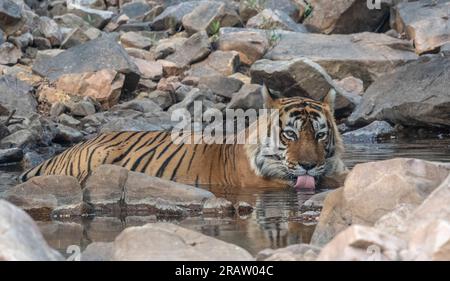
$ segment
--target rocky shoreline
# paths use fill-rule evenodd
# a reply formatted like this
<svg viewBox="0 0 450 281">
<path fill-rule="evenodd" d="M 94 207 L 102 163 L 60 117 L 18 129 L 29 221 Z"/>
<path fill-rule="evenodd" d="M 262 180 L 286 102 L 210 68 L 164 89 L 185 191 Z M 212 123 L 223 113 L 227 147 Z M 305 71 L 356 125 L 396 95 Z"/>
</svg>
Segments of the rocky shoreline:
<svg viewBox="0 0 450 281">
<path fill-rule="evenodd" d="M 369 144 L 385 138 L 395 138 L 405 133 L 415 136 L 426 132 L 437 138 L 450 138 L 450 60 L 449 1 L 384 1 L 380 9 L 370 10 L 361 1 L 227 0 L 172 1 L 148 0 L 2 0 L 0 7 L 0 166 L 19 165 L 21 169 L 29 168 L 70 146 L 102 132 L 130 130 L 135 131 L 170 130 L 176 124 L 171 119 L 172 111 L 183 108 L 194 114 L 194 101 L 203 101 L 202 113 L 212 107 L 223 112 L 227 109 L 261 109 L 260 86 L 264 82 L 280 96 L 300 95 L 321 100 L 331 87 L 337 91 L 336 117 L 345 142 Z M 318 223 L 310 244 L 299 244 L 280 249 L 267 249 L 254 256 L 239 247 L 169 223 L 155 223 L 125 229 L 112 243 L 96 242 L 86 248 L 80 259 L 107 260 L 160 259 L 295 260 L 450 260 L 450 213 L 449 209 L 450 166 L 445 163 L 399 158 L 390 160 L 359 164 L 352 170 L 343 187 L 314 196 L 304 204 L 306 221 Z M 47 220 L 81 219 L 87 217 L 152 216 L 178 218 L 202 215 L 217 216 L 246 216 L 255 208 L 246 202 L 231 202 L 208 191 L 128 171 L 117 166 L 105 165 L 98 168 L 82 186 L 75 178 L 63 176 L 44 176 L 7 188 L 0 196 L 0 260 L 62 260 L 62 256 L 48 246 L 32 219 Z M 165 237 L 165 243 L 156 244 L 143 236 Z M 225 254 L 220 257 L 208 250 L 214 246 Z"/>
</svg>

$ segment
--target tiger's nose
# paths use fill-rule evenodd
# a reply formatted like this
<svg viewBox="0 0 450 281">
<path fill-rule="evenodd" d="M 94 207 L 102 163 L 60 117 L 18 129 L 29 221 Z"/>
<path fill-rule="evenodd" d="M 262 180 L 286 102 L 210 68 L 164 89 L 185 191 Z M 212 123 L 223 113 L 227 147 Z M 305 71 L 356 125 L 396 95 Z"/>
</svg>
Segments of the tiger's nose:
<svg viewBox="0 0 450 281">
<path fill-rule="evenodd" d="M 314 166 L 315 168 L 317 164 L 313 163 L 299 163 L 300 166 L 304 169 L 308 171 L 314 168 Z"/>
</svg>

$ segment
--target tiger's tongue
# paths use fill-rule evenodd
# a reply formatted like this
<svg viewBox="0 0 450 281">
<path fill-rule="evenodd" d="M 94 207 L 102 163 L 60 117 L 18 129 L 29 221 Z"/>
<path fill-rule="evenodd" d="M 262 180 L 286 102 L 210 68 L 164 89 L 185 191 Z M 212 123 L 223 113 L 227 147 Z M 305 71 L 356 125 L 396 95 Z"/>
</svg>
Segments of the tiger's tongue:
<svg viewBox="0 0 450 281">
<path fill-rule="evenodd" d="M 295 186 L 295 189 L 315 189 L 315 181 L 314 177 L 308 175 L 298 176 Z"/>
</svg>

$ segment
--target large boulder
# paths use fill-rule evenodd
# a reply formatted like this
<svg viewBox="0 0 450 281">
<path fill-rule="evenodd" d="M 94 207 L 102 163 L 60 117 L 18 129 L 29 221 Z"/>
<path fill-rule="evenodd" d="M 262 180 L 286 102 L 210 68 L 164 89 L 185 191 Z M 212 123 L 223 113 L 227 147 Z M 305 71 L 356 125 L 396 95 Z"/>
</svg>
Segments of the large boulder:
<svg viewBox="0 0 450 281">
<path fill-rule="evenodd" d="M 419 54 L 434 51 L 444 44 L 450 42 L 450 22 L 449 18 L 450 2 L 446 0 L 437 0 L 435 5 L 431 4 L 429 0 L 422 0 L 420 1 L 410 1 L 401 3 L 395 6 L 393 10 L 393 27 L 400 33 L 406 33 L 407 37 L 413 40 L 416 51 Z"/>
<path fill-rule="evenodd" d="M 347 177 L 344 186 L 332 192 L 326 197 L 321 215 L 318 224 L 312 237 L 311 243 L 318 245 L 323 245 L 329 241 L 338 233 L 350 225 L 357 224 L 372 226 L 382 217 L 394 209 L 400 204 L 409 204 L 417 207 L 450 175 L 450 165 L 414 159 L 395 158 L 396 159 L 360 164 L 356 165 Z"/>
<path fill-rule="evenodd" d="M 125 75 L 123 91 L 127 92 L 131 92 L 136 89 L 140 77 L 140 73 L 138 69 L 122 46 L 118 44 L 113 36 L 105 36 L 76 46 L 65 51 L 54 57 L 37 60 L 33 66 L 33 72 L 48 79 L 53 82 L 65 74 L 83 73 L 88 72 L 93 72 L 104 69 L 114 70 Z"/>
<path fill-rule="evenodd" d="M 165 260 L 202 261 L 232 261 L 249 261 L 254 258 L 245 250 L 239 247 L 173 224 L 167 223 L 155 223 L 146 225 L 139 227 L 131 227 L 126 229 L 115 239 L 113 247 L 113 260 L 119 260 L 123 261 L 130 260 Z"/>
<path fill-rule="evenodd" d="M 36 224 L 24 211 L 5 201 L 0 199 L 0 260 L 7 261 L 52 261 L 63 260 L 63 257 L 56 251 L 50 248 L 45 241 Z"/>
<path fill-rule="evenodd" d="M 368 32 L 348 35 L 329 35 L 306 33 L 298 33 L 283 31 L 279 31 L 280 39 L 274 46 L 265 56 L 266 59 L 288 61 L 296 58 L 305 57 L 310 59 L 319 64 L 334 78 L 341 79 L 351 76 L 361 79 L 366 87 L 370 85 L 375 79 L 396 67 L 418 58 L 409 42 L 391 37 L 385 34 L 369 33 Z"/>
<path fill-rule="evenodd" d="M 8 75 L 4 75 L 0 77 L 0 104 L 11 113 L 14 109 L 17 115 L 22 116 L 28 116 L 36 112 L 37 107 L 37 103 L 33 95 L 33 87 L 26 83 L 13 76 Z"/>
<path fill-rule="evenodd" d="M 374 1 L 348 0 L 337 0 L 333 1 L 325 0 L 310 0 L 308 2 L 313 9 L 311 13 L 304 21 L 305 26 L 315 32 L 320 32 L 328 34 L 332 33 L 337 34 L 347 34 L 367 31 L 372 32 L 377 32 L 386 23 L 389 16 L 389 6 L 385 3 L 380 3 L 380 8 L 375 8 L 371 9 L 367 6 Z"/>
<path fill-rule="evenodd" d="M 408 64 L 391 73 L 385 75 L 381 77 L 367 89 L 360 104 L 355 110 L 348 120 L 349 124 L 360 125 L 367 124 L 375 120 L 386 120 L 392 123 L 408 126 L 443 127 L 450 127 L 450 121 L 449 117 L 450 107 L 450 97 L 448 88 L 450 79 L 450 58 L 437 56 L 432 58 L 426 57 L 419 61 Z"/>
</svg>

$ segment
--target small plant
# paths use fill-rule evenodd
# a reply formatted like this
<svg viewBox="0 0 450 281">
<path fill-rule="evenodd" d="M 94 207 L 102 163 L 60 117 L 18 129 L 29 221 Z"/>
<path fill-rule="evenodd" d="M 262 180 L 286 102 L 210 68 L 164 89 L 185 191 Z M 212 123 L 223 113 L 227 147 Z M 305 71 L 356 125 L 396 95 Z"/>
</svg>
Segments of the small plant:
<svg viewBox="0 0 450 281">
<path fill-rule="evenodd" d="M 219 38 L 219 33 L 221 25 L 220 21 L 218 20 L 214 20 L 211 24 L 208 29 L 208 33 L 212 36 L 210 37 L 212 42 L 217 42 Z"/>
<path fill-rule="evenodd" d="M 304 15 L 304 19 L 308 18 L 312 13 L 313 12 L 313 8 L 311 4 L 305 1 L 306 6 L 305 7 Z"/>
<path fill-rule="evenodd" d="M 272 30 L 267 30 L 266 33 L 267 39 L 269 44 L 269 48 L 271 48 L 275 46 L 281 39 L 281 34 L 275 29 L 270 29 Z"/>
</svg>

